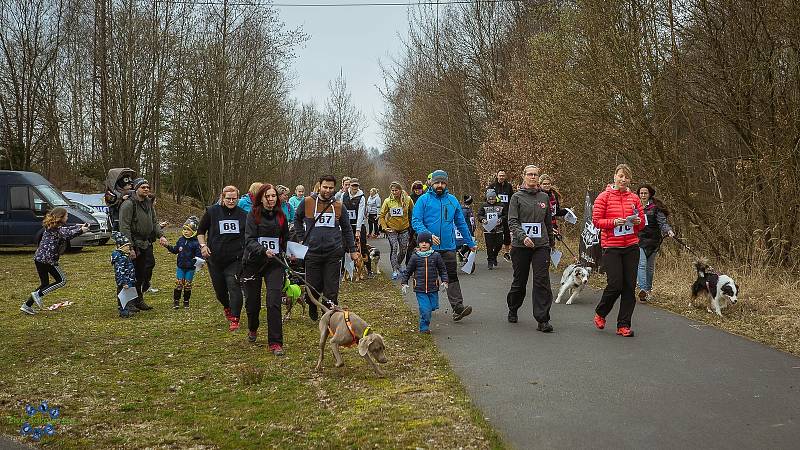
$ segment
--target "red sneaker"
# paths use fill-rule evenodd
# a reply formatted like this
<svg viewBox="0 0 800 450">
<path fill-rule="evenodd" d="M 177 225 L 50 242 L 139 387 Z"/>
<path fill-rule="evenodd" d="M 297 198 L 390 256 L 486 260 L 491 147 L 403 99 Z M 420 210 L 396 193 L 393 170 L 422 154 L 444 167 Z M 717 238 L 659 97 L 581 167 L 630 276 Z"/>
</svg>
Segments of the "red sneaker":
<svg viewBox="0 0 800 450">
<path fill-rule="evenodd" d="M 597 314 L 596 313 L 593 320 L 596 327 L 597 328 L 602 330 L 605 326 L 606 322 L 605 318 L 602 317 Z"/>
<path fill-rule="evenodd" d="M 284 352 L 281 344 L 274 343 L 270 344 L 269 343 L 269 348 L 272 353 L 276 356 L 280 356 L 284 355 Z"/>
<path fill-rule="evenodd" d="M 229 322 L 232 321 L 234 316 L 232 315 L 231 310 L 230 308 L 224 308 L 224 315 L 225 317 Z"/>
<path fill-rule="evenodd" d="M 255 331 L 250 331 L 248 332 L 248 336 L 247 338 L 249 342 L 254 343 L 256 342 L 257 336 L 257 332 Z"/>
<path fill-rule="evenodd" d="M 617 330 L 616 334 L 625 337 L 632 337 L 634 336 L 634 332 L 628 327 L 619 327 Z"/>
<path fill-rule="evenodd" d="M 240 326 L 239 320 L 240 319 L 234 316 L 231 316 L 231 318 L 229 326 L 229 331 L 233 332 L 234 331 L 238 330 Z"/>
</svg>

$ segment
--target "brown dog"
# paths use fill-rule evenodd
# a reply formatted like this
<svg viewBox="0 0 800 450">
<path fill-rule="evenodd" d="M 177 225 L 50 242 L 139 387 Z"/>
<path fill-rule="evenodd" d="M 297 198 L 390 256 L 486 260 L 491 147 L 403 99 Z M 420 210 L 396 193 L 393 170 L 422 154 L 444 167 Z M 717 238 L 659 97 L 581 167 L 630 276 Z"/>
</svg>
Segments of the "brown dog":
<svg viewBox="0 0 800 450">
<path fill-rule="evenodd" d="M 324 313 L 319 322 L 320 338 L 320 350 L 319 357 L 316 367 L 316 371 L 321 371 L 324 357 L 324 351 L 327 339 L 331 337 L 332 352 L 335 358 L 335 366 L 341 368 L 344 364 L 338 346 L 350 346 L 357 345 L 359 354 L 367 360 L 379 376 L 385 375 L 375 362 L 383 364 L 387 362 L 384 343 L 381 335 L 371 330 L 370 326 L 356 314 L 344 309 L 338 308 L 330 309 L 318 301 L 308 289 L 308 298 L 319 307 Z"/>
</svg>

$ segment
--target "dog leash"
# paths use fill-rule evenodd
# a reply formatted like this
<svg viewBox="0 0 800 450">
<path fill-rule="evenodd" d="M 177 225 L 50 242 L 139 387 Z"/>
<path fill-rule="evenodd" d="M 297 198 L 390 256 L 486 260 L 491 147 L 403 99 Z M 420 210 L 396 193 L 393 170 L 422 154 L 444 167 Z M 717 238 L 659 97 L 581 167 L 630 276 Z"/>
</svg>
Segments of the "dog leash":
<svg viewBox="0 0 800 450">
<path fill-rule="evenodd" d="M 560 242 L 561 242 L 571 255 L 577 264 L 580 260 L 579 259 L 571 249 L 563 240 L 563 235 L 560 234 L 562 233 L 556 232 L 555 234 L 555 238 Z"/>
<path fill-rule="evenodd" d="M 310 289 L 314 295 L 311 297 L 315 296 L 320 300 L 314 299 L 320 304 L 317 306 L 323 306 L 329 309 L 334 309 L 339 306 L 334 304 L 324 297 L 324 294 L 318 291 L 309 283 L 305 277 L 305 273 L 301 273 L 296 271 L 290 267 L 286 261 L 284 256 L 280 255 L 276 255 L 274 259 L 286 269 L 289 273 L 294 275 L 298 277 L 303 280 L 306 289 Z M 332 304 L 330 307 L 321 303 L 324 301 L 326 301 Z"/>
<path fill-rule="evenodd" d="M 681 239 L 676 236 L 672 236 L 672 239 L 675 241 L 686 250 L 694 257 L 699 261 L 705 258 L 700 256 L 689 246 Z M 715 274 L 719 275 L 718 271 L 710 265 L 707 265 L 708 269 Z"/>
</svg>

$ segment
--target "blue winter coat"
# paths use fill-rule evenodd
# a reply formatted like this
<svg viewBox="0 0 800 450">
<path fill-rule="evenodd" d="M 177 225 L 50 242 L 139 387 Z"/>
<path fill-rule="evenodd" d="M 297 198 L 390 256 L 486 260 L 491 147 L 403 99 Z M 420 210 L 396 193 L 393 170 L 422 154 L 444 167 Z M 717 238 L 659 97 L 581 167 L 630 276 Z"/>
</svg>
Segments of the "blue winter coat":
<svg viewBox="0 0 800 450">
<path fill-rule="evenodd" d="M 434 189 L 428 189 L 418 200 L 414 206 L 412 218 L 412 226 L 417 234 L 427 231 L 440 238 L 440 244 L 433 246 L 434 250 L 452 251 L 456 249 L 456 244 L 454 227 L 457 227 L 464 238 L 464 242 L 471 248 L 476 245 L 471 235 L 468 225 L 465 220 L 461 206 L 457 199 L 445 189 L 441 195 L 437 195 Z"/>
<path fill-rule="evenodd" d="M 117 285 L 122 286 L 126 285 L 130 287 L 135 286 L 135 267 L 133 262 L 127 253 L 125 253 L 119 250 L 114 250 L 111 255 L 111 262 L 114 268 L 115 274 L 115 280 Z"/>
<path fill-rule="evenodd" d="M 246 212 L 248 213 L 251 211 L 253 202 L 251 197 L 249 193 L 241 197 L 239 201 L 238 202 L 238 206 Z"/>
<path fill-rule="evenodd" d="M 448 282 L 448 277 L 444 261 L 439 253 L 433 252 L 430 256 L 422 257 L 415 251 L 410 258 L 407 266 L 402 276 L 402 284 L 408 284 L 409 278 L 413 275 L 415 279 L 415 286 L 414 291 L 428 293 L 433 292 L 437 292 L 439 287 L 439 278 L 443 282 Z"/>
<path fill-rule="evenodd" d="M 182 235 L 178 240 L 175 246 L 167 245 L 167 250 L 174 254 L 178 254 L 177 261 L 177 267 L 184 269 L 194 269 L 195 265 L 195 257 L 202 258 L 201 248 L 198 240 L 196 236 L 188 239 Z"/>
</svg>

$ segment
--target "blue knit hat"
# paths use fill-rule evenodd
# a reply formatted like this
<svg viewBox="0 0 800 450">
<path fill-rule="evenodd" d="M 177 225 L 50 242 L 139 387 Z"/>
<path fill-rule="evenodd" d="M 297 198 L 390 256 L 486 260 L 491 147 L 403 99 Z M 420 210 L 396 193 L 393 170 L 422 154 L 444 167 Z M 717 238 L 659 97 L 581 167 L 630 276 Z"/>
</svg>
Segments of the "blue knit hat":
<svg viewBox="0 0 800 450">
<path fill-rule="evenodd" d="M 432 183 L 441 182 L 448 183 L 449 180 L 448 175 L 444 170 L 440 169 L 436 170 L 432 173 L 431 178 Z"/>
<path fill-rule="evenodd" d="M 432 245 L 432 234 L 428 231 L 424 231 L 420 233 L 419 233 L 417 237 L 417 242 L 420 243 L 424 242 Z"/>
</svg>

